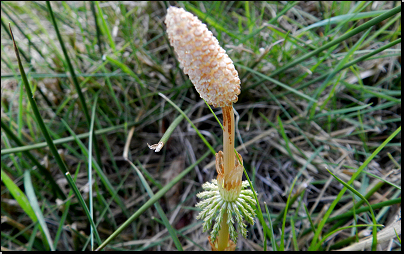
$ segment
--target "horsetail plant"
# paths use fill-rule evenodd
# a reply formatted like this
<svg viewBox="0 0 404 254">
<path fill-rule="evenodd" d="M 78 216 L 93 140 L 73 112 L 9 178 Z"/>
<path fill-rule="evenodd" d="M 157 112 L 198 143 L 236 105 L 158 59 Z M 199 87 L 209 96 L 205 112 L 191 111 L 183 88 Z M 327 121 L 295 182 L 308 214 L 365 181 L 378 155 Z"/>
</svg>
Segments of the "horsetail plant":
<svg viewBox="0 0 404 254">
<path fill-rule="evenodd" d="M 234 120 L 233 103 L 237 102 L 240 91 L 240 79 L 232 61 L 213 35 L 201 21 L 195 16 L 181 8 L 170 6 L 167 11 L 165 22 L 170 43 L 173 47 L 184 73 L 188 74 L 198 93 L 210 105 L 223 108 L 223 151 L 216 152 L 216 170 L 218 174 L 217 178 L 202 185 L 203 191 L 196 196 L 203 200 L 195 205 L 203 209 L 196 219 L 204 219 L 203 232 L 208 231 L 212 226 L 214 219 L 215 222 L 208 238 L 213 251 L 235 250 L 238 234 L 233 225 L 236 219 L 238 229 L 245 238 L 247 233 L 244 217 L 249 224 L 254 224 L 255 213 L 253 208 L 256 203 L 252 190 L 248 189 L 249 185 L 248 181 L 242 181 L 243 163 L 241 155 L 235 152 L 234 145 L 235 125 Z"/>
</svg>

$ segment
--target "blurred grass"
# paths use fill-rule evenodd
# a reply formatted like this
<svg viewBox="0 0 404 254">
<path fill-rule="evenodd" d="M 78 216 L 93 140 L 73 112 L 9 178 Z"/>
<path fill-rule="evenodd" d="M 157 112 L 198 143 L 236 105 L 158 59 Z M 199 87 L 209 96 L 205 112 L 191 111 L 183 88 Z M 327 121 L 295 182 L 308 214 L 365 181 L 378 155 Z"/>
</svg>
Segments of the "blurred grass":
<svg viewBox="0 0 404 254">
<path fill-rule="evenodd" d="M 1 115 L 2 221 L 1 250 L 88 250 L 99 247 L 99 242 L 90 243 L 91 223 L 107 250 L 210 250 L 206 235 L 196 217 L 198 209 L 194 208 L 202 183 L 216 177 L 212 152 L 222 150 L 221 128 L 214 118 L 215 113 L 221 122 L 221 111 L 205 105 L 182 70 L 168 41 L 163 22 L 167 7 L 171 5 L 185 8 L 206 23 L 234 62 L 242 81 L 240 98 L 234 107 L 238 114 L 236 131 L 245 169 L 254 186 L 262 213 L 254 226 L 249 226 L 247 238 L 238 240 L 237 250 L 321 250 L 338 249 L 360 242 L 376 224 L 392 226 L 401 215 L 401 8 L 398 2 L 143 2 L 51 2 L 53 20 L 46 3 L 3 1 L 1 5 L 1 80 L 2 84 Z M 21 61 L 33 96 L 28 96 L 13 48 L 8 22 L 12 29 L 22 57 Z M 401 231 L 396 238 L 378 242 L 377 250 L 401 250 Z M 135 130 L 129 146 L 130 165 L 122 155 L 129 130 L 133 125 Z M 25 190 L 43 219 L 38 220 L 26 201 L 22 200 Z M 165 145 L 158 154 L 149 149 L 146 143 L 155 144 L 164 136 Z M 38 121 L 42 121 L 55 148 L 47 142 Z M 346 188 L 356 191 L 364 200 L 344 193 Z M 86 216 L 86 205 L 92 210 L 94 225 Z M 86 167 L 95 171 L 91 185 Z M 35 117 L 31 98 L 37 105 L 39 120 Z M 333 180 L 327 168 L 347 186 Z M 94 105 L 92 117 L 86 105 Z M 95 133 L 90 141 L 90 125 Z M 130 174 L 135 169 L 138 174 Z"/>
</svg>

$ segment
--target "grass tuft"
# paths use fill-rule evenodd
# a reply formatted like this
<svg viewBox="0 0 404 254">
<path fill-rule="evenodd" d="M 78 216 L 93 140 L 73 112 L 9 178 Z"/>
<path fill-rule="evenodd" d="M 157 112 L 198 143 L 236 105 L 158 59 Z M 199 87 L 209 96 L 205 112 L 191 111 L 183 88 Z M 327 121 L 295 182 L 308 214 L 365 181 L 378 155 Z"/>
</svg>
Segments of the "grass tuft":
<svg viewBox="0 0 404 254">
<path fill-rule="evenodd" d="M 236 250 L 401 250 L 401 232 L 398 228 L 401 213 L 401 4 L 393 1 L 358 2 L 351 1 L 335 2 L 61 2 L 20 2 L 2 1 L 1 32 L 1 129 L 2 223 L 1 250 L 186 250 L 211 250 L 206 234 L 195 217 L 198 212 L 196 195 L 204 182 L 216 178 L 215 153 L 222 149 L 220 109 L 207 107 L 180 66 L 167 38 L 164 20 L 168 6 L 175 5 L 193 13 L 207 25 L 236 66 L 241 82 L 241 93 L 233 106 L 236 113 L 236 151 L 243 157 L 244 175 L 255 191 L 257 223 L 247 227 L 247 238 L 238 240 Z M 163 145 L 158 153 L 148 147 L 157 148 L 160 141 Z"/>
</svg>

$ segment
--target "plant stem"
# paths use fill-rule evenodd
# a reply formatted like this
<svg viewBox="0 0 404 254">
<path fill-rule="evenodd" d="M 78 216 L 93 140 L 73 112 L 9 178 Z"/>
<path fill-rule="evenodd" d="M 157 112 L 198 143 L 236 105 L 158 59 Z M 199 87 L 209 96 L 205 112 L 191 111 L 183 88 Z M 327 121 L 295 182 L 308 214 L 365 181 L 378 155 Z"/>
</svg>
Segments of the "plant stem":
<svg viewBox="0 0 404 254">
<path fill-rule="evenodd" d="M 226 181 L 229 174 L 234 168 L 235 164 L 234 143 L 234 137 L 235 133 L 234 132 L 235 128 L 234 123 L 234 116 L 233 109 L 232 105 L 228 106 L 222 107 L 223 115 L 223 158 L 224 166 L 223 170 L 224 180 L 224 189 L 227 185 Z M 227 224 L 227 220 L 228 214 L 226 210 L 222 219 L 221 224 L 221 228 L 218 235 L 218 250 L 223 251 L 227 247 L 229 239 L 229 229 Z"/>
<path fill-rule="evenodd" d="M 235 132 L 233 108 L 231 104 L 230 106 L 226 106 L 222 108 L 223 112 L 223 151 L 224 169 L 224 173 L 223 171 L 225 184 L 226 187 L 226 176 L 233 170 L 235 163 L 234 144 L 234 140 Z"/>
<path fill-rule="evenodd" d="M 229 231 L 227 223 L 228 216 L 227 211 L 226 211 L 223 216 L 221 223 L 221 229 L 219 230 L 218 237 L 218 251 L 225 251 L 223 250 L 227 247 L 229 239 Z"/>
</svg>

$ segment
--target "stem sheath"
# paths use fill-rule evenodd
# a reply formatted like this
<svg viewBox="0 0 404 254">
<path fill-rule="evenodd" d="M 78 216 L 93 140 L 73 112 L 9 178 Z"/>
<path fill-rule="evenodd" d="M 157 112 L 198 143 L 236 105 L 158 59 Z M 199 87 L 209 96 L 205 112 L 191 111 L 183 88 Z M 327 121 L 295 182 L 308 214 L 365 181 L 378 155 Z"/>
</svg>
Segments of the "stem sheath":
<svg viewBox="0 0 404 254">
<path fill-rule="evenodd" d="M 235 132 L 233 108 L 231 104 L 230 106 L 226 106 L 222 108 L 223 112 L 223 153 L 224 167 L 224 171 L 225 187 L 226 185 L 226 177 L 233 169 L 235 164 L 234 143 Z"/>
</svg>

